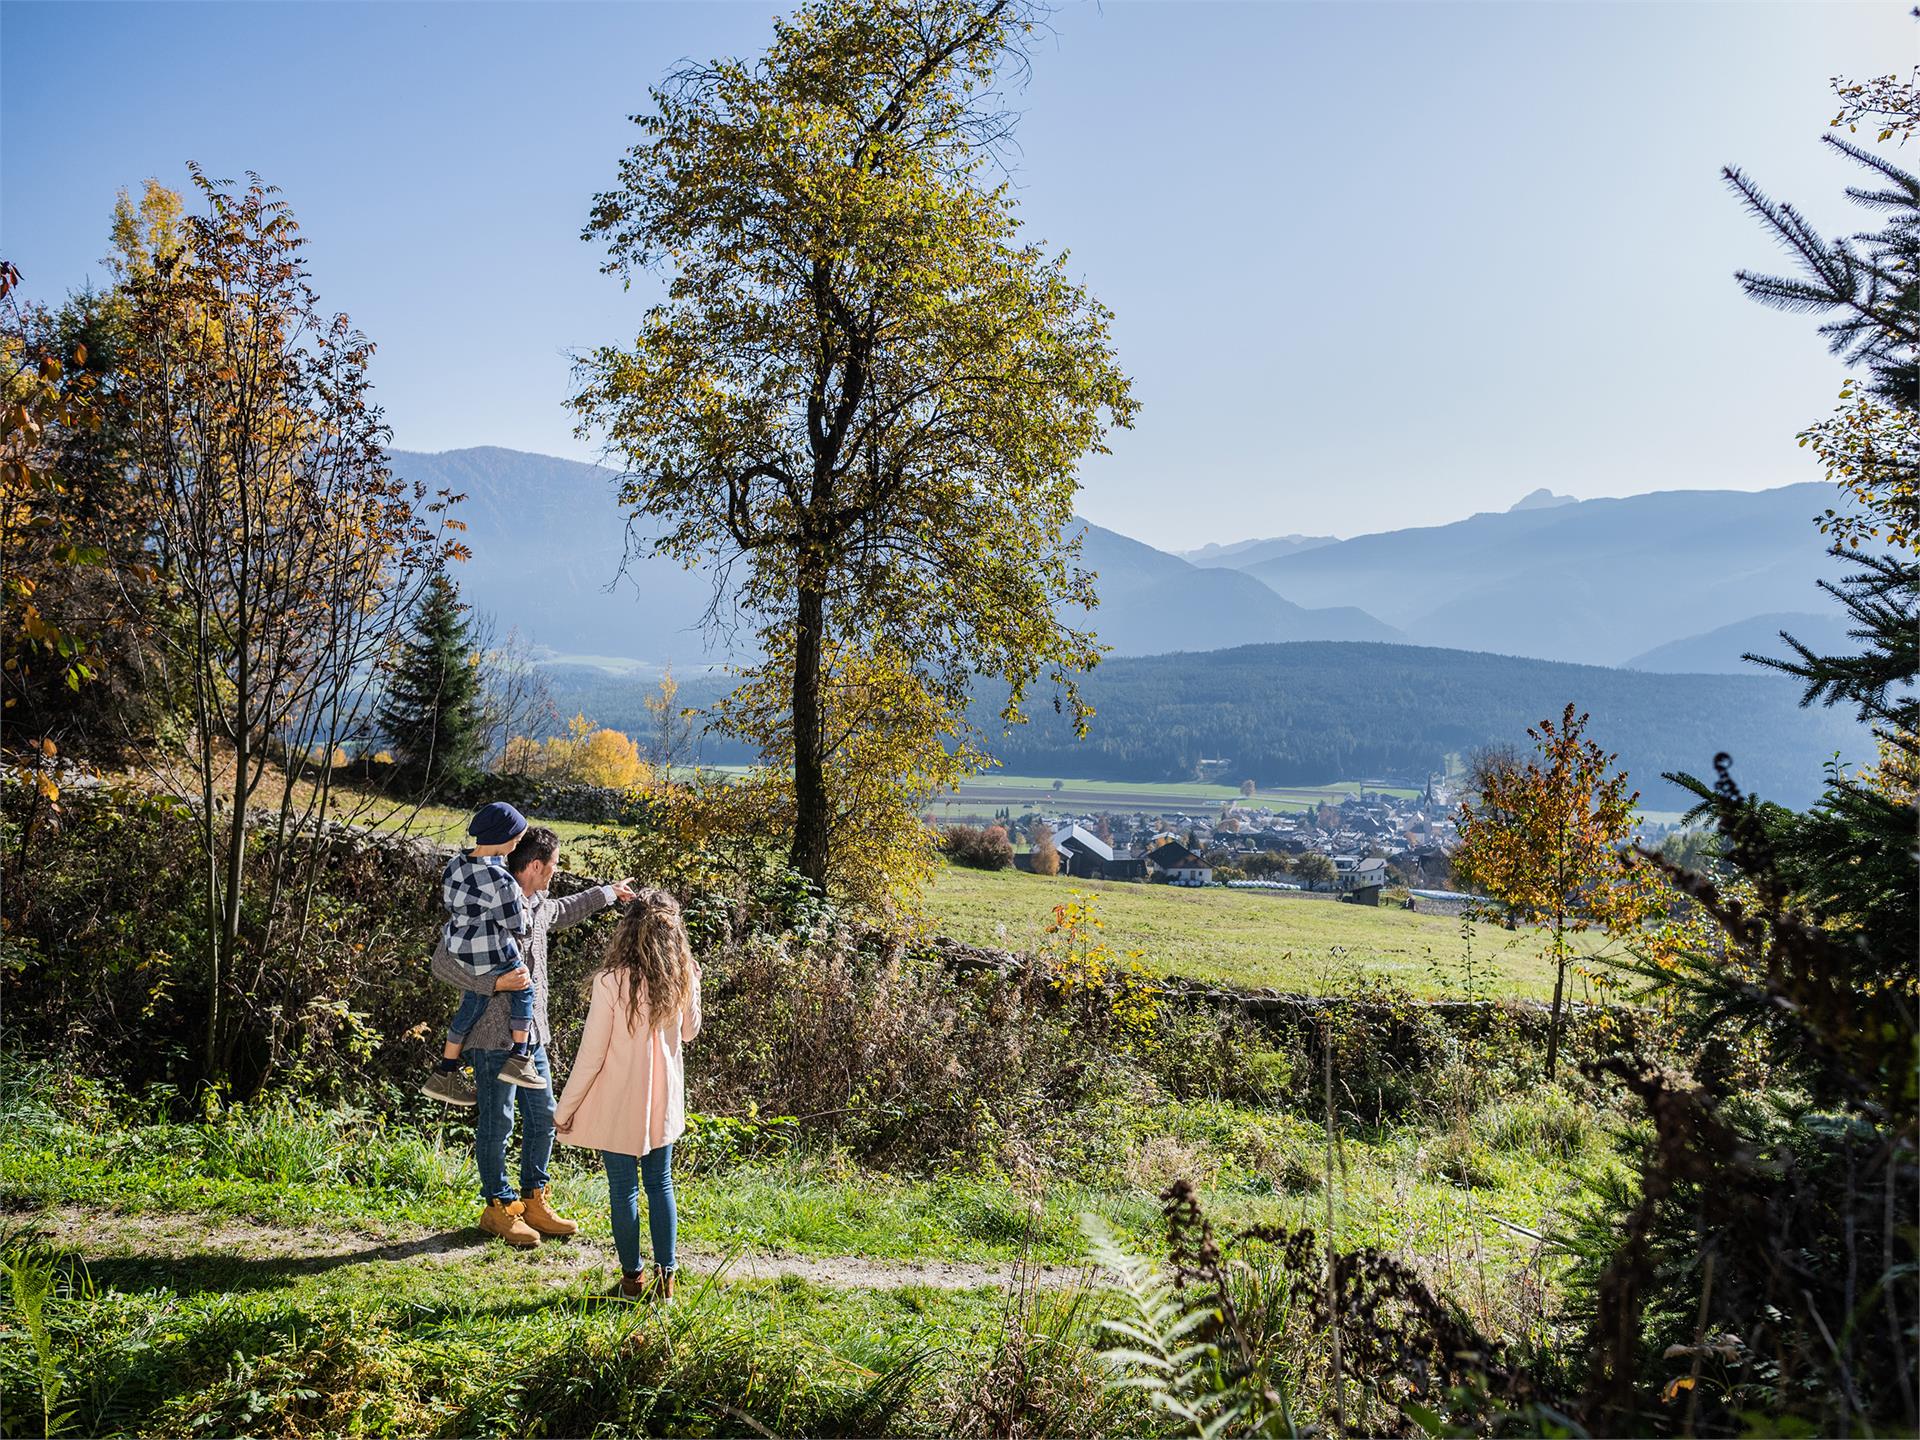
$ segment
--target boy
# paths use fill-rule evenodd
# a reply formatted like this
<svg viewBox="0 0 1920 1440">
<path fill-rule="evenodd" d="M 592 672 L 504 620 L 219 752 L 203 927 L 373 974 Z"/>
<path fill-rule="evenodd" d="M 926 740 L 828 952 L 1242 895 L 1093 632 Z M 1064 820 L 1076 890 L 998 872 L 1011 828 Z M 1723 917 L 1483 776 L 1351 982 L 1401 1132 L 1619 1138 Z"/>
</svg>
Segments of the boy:
<svg viewBox="0 0 1920 1440">
<path fill-rule="evenodd" d="M 472 846 L 452 856 L 443 872 L 442 895 L 449 917 L 444 932 L 445 947 L 461 967 L 476 977 L 497 977 L 524 966 L 515 937 L 525 932 L 526 924 L 518 883 L 504 863 L 528 824 L 512 805 L 495 801 L 476 811 L 468 828 Z M 453 1106 L 475 1106 L 475 1087 L 459 1074 L 465 1037 L 484 1012 L 492 996 L 468 991 L 455 1014 L 441 1058 L 422 1093 Z M 547 1088 L 534 1065 L 528 1038 L 534 1012 L 535 994 L 531 984 L 508 993 L 512 1049 L 499 1077 L 504 1083 L 534 1089 Z"/>
</svg>

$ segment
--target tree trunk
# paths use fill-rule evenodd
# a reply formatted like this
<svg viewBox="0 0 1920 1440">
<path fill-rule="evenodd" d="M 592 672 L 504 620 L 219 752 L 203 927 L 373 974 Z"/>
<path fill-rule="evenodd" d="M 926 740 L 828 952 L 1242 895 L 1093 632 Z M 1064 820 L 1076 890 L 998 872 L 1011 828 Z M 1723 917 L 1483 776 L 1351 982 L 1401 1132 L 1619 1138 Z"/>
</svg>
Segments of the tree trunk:
<svg viewBox="0 0 1920 1440">
<path fill-rule="evenodd" d="M 1546 1067 L 1547 1078 L 1550 1084 L 1556 1079 L 1558 1053 L 1562 1022 L 1563 999 L 1567 960 L 1563 937 L 1563 923 L 1556 913 L 1555 942 L 1556 980 L 1551 1005 Z"/>
<path fill-rule="evenodd" d="M 824 712 L 822 696 L 824 633 L 824 585 L 804 578 L 799 591 L 792 696 L 795 815 L 790 863 L 818 895 L 825 892 L 829 860 L 829 802 L 824 771 Z"/>
<path fill-rule="evenodd" d="M 208 993 L 202 1083 L 211 1083 L 216 1059 L 220 1020 L 220 996 L 223 983 L 218 829 L 213 770 L 215 754 L 204 714 L 200 721 L 201 814 L 202 870 Z"/>
<path fill-rule="evenodd" d="M 1567 957 L 1564 938 L 1567 884 L 1567 819 L 1563 808 L 1558 827 L 1558 844 L 1555 857 L 1554 924 L 1553 952 L 1556 966 L 1556 982 L 1551 1006 L 1546 1064 L 1547 1079 L 1550 1084 L 1556 1080 Z"/>
<path fill-rule="evenodd" d="M 233 976 L 238 958 L 247 831 L 247 768 L 252 759 L 250 739 L 243 725 L 235 740 L 235 773 L 223 862 L 225 875 L 220 924 L 219 950 L 223 958 L 222 971 Z M 210 1015 L 206 1077 L 210 1080 L 226 1078 L 228 1055 L 215 1019 L 219 1014 L 217 1003 Z"/>
</svg>

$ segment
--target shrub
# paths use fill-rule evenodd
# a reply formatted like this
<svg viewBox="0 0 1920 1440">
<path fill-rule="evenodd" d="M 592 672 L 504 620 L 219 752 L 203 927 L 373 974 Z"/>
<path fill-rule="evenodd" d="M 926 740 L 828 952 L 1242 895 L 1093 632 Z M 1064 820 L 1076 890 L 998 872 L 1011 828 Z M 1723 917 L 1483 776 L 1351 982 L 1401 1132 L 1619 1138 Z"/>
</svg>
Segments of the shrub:
<svg viewBox="0 0 1920 1440">
<path fill-rule="evenodd" d="M 1031 846 L 1030 869 L 1033 874 L 1043 876 L 1057 876 L 1061 869 L 1060 856 L 1050 830 L 1041 829 L 1037 831 Z"/>
<path fill-rule="evenodd" d="M 941 849 L 952 862 L 972 868 L 992 871 L 1010 869 L 1014 862 L 1014 851 L 1006 830 L 1000 826 L 979 827 L 955 824 L 942 832 Z"/>
<path fill-rule="evenodd" d="M 1334 1108 L 1360 1125 L 1380 1125 L 1428 1107 L 1430 1071 L 1451 1053 L 1454 1038 L 1430 1007 L 1415 1000 L 1409 992 L 1386 981 L 1347 980 L 1339 993 L 1317 1012 L 1314 1024 L 1304 1033 L 1302 1071 L 1307 1081 L 1298 1090 L 1302 1112 L 1318 1117 L 1324 1110 L 1323 1051 L 1330 1051 Z"/>
<path fill-rule="evenodd" d="M 700 1066 L 689 1073 L 690 1101 L 703 1113 L 801 1116 L 811 1139 L 844 1148 L 856 1158 L 917 1170 L 993 1161 L 1010 1169 L 1082 1173 L 1114 1162 L 1124 1145 L 1118 1133 L 1137 1119 L 1146 1077 L 1103 1049 L 1083 1025 L 1079 1000 L 1059 995 L 1039 968 L 962 976 L 909 952 L 899 939 L 836 927 L 814 937 L 760 933 L 707 956 Z"/>
<path fill-rule="evenodd" d="M 1297 1069 L 1295 1055 L 1273 1047 L 1273 1039 L 1236 1008 L 1207 1008 L 1167 1012 L 1149 1062 L 1153 1074 L 1178 1100 L 1215 1099 L 1265 1105 L 1278 1102 L 1292 1090 Z"/>
</svg>

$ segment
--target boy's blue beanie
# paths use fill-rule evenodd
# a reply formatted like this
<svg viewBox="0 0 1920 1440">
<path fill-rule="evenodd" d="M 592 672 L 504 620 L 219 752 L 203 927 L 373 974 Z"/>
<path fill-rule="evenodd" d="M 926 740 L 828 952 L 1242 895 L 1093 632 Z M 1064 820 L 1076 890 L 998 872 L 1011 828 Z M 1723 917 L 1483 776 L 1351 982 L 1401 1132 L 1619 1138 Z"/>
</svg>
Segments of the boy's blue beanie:
<svg viewBox="0 0 1920 1440">
<path fill-rule="evenodd" d="M 468 827 L 468 832 L 479 845 L 498 845 L 517 838 L 527 829 L 528 822 L 514 806 L 504 802 L 493 802 L 481 807 L 474 815 Z"/>
</svg>

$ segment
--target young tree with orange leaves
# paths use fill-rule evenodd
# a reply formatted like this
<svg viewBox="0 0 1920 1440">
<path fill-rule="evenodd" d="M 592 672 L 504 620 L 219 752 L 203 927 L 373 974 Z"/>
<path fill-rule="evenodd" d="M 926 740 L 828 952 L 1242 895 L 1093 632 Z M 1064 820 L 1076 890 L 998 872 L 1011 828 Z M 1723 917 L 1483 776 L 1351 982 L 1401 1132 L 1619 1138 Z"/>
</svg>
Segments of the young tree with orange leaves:
<svg viewBox="0 0 1920 1440">
<path fill-rule="evenodd" d="M 1568 703 L 1558 724 L 1549 719 L 1528 730 L 1538 758 L 1502 757 L 1481 767 L 1478 797 L 1462 803 L 1459 819 L 1461 843 L 1453 864 L 1472 886 L 1501 901 L 1516 919 L 1551 926 L 1550 954 L 1556 968 L 1546 1064 L 1550 1081 L 1557 1071 L 1571 935 L 1599 925 L 1617 933 L 1636 927 L 1647 908 L 1647 886 L 1620 853 L 1633 830 L 1639 791 L 1628 792 L 1628 774 L 1613 768 L 1617 757 L 1584 737 L 1589 716 Z"/>
</svg>

